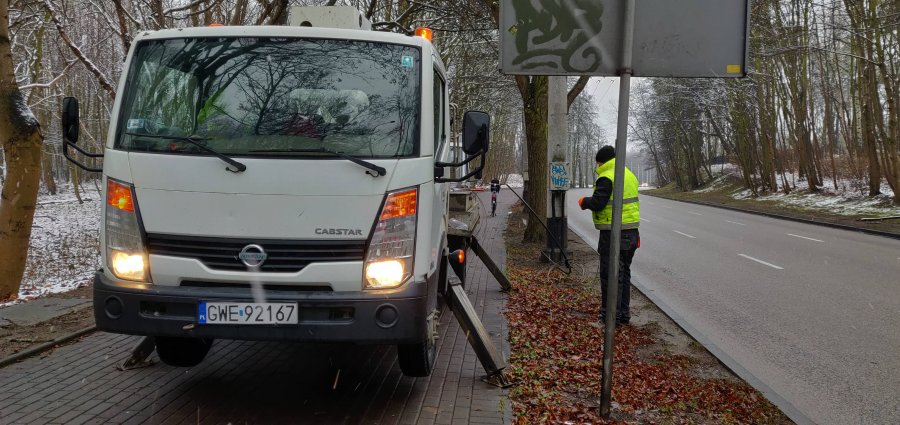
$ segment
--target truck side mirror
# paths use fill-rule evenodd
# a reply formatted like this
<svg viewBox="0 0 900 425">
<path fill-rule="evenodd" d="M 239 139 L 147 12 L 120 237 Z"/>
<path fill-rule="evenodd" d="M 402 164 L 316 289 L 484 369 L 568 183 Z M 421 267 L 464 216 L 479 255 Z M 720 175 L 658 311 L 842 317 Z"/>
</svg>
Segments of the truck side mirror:
<svg viewBox="0 0 900 425">
<path fill-rule="evenodd" d="M 76 145 L 79 137 L 80 120 L 79 115 L 79 105 L 77 100 L 73 97 L 64 97 L 62 104 L 62 114 L 61 114 L 63 141 L 63 154 L 65 158 L 83 170 L 91 172 L 103 172 L 102 167 L 92 167 L 81 162 L 70 154 L 69 148 L 72 148 L 86 157 L 91 158 L 103 158 L 103 153 L 95 153 L 89 152 L 83 148 Z"/>
<path fill-rule="evenodd" d="M 63 137 L 69 142 L 73 144 L 77 143 L 79 136 L 80 121 L 79 114 L 79 104 L 76 98 L 72 97 L 64 97 L 62 105 L 62 127 Z"/>
<path fill-rule="evenodd" d="M 462 131 L 463 143 L 463 151 L 468 155 L 474 155 L 487 152 L 489 148 L 490 130 L 490 117 L 487 113 L 476 111 L 469 111 L 464 114 Z"/>
<path fill-rule="evenodd" d="M 469 111 L 464 114 L 462 132 L 461 136 L 462 140 L 462 151 L 466 154 L 467 158 L 462 160 L 456 159 L 457 162 L 446 163 L 442 162 L 435 163 L 435 183 L 462 182 L 474 177 L 481 180 L 483 170 L 485 166 L 486 156 L 489 147 L 490 131 L 490 117 L 487 113 L 475 111 Z M 438 172 L 438 168 L 449 167 L 462 167 L 479 158 L 481 159 L 480 164 L 474 171 L 468 172 L 464 176 L 455 178 L 443 178 L 443 171 Z"/>
</svg>

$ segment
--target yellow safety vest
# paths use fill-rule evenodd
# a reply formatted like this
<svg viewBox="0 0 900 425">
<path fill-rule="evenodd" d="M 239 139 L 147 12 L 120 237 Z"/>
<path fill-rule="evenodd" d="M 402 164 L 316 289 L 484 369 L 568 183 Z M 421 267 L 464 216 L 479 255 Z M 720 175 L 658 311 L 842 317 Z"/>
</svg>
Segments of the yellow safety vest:
<svg viewBox="0 0 900 425">
<path fill-rule="evenodd" d="M 635 175 L 626 167 L 625 170 L 625 175 L 622 218 L 622 229 L 636 229 L 639 227 L 640 215 L 640 206 L 638 198 L 638 191 L 639 183 Z M 611 194 L 608 202 L 603 210 L 599 211 L 594 211 L 592 215 L 595 228 L 599 230 L 612 230 L 612 222 L 613 195 Z M 614 183 L 615 159 L 606 162 L 595 170 L 598 178 L 606 178 Z M 594 185 L 596 189 L 596 180 Z"/>
</svg>

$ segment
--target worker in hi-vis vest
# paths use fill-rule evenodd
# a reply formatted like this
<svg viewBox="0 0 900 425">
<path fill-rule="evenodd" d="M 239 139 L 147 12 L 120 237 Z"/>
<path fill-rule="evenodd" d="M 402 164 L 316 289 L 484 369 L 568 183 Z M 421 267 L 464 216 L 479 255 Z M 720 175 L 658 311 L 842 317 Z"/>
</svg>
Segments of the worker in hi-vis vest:
<svg viewBox="0 0 900 425">
<path fill-rule="evenodd" d="M 612 228 L 613 187 L 615 164 L 615 149 L 611 146 L 604 146 L 596 154 L 597 167 L 595 171 L 597 176 L 592 197 L 579 198 L 579 205 L 582 210 L 588 209 L 592 211 L 594 225 L 600 232 L 598 251 L 600 255 L 601 275 L 601 322 L 605 322 L 605 311 L 607 304 L 606 286 L 608 282 L 611 230 Z M 629 169 L 625 168 L 622 220 L 622 229 L 620 245 L 618 285 L 618 297 L 616 309 L 616 324 L 627 324 L 630 320 L 630 300 L 631 274 L 630 267 L 636 251 L 640 244 L 639 226 L 640 216 L 640 205 L 638 199 L 639 181 Z"/>
</svg>

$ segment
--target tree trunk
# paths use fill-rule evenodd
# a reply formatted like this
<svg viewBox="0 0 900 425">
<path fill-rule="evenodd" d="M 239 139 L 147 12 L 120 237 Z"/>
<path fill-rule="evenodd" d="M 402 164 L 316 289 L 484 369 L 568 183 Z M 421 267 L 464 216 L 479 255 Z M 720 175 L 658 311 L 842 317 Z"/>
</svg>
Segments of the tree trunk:
<svg viewBox="0 0 900 425">
<path fill-rule="evenodd" d="M 57 195 L 57 187 L 53 176 L 52 159 L 52 151 L 51 153 L 52 146 L 48 145 L 45 145 L 42 151 L 42 170 L 43 180 L 48 193 L 51 195 Z"/>
<path fill-rule="evenodd" d="M 884 29 L 877 21 L 878 0 L 869 0 L 869 13 L 872 24 L 867 26 L 873 29 L 872 37 L 878 68 L 882 77 L 882 86 L 885 92 L 886 112 L 888 119 L 888 127 L 886 137 L 882 137 L 882 148 L 884 163 L 884 175 L 894 193 L 894 203 L 900 205 L 900 150 L 900 108 L 897 104 L 897 94 L 898 86 L 897 77 L 888 67 L 888 62 L 891 58 L 886 55 L 882 41 Z"/>
<path fill-rule="evenodd" d="M 548 127 L 548 78 L 544 76 L 531 77 L 523 97 L 524 121 L 528 154 L 528 167 L 529 177 L 526 187 L 527 201 L 538 214 L 542 215 L 547 209 L 547 199 L 546 201 L 548 173 L 547 149 Z M 538 219 L 530 218 L 526 227 L 524 235 L 524 242 L 543 242 L 546 237 L 546 232 L 539 222 L 543 217 Z"/>
<path fill-rule="evenodd" d="M 9 36 L 8 0 L 0 0 L 0 140 L 6 158 L 7 176 L 0 194 L 0 300 L 11 298 L 17 295 L 25 268 L 40 178 L 42 135 L 39 124 L 31 112 L 16 83 Z"/>
<path fill-rule="evenodd" d="M 81 195 L 80 184 L 79 169 L 71 164 L 69 167 L 71 175 L 71 182 L 73 189 L 74 194 L 79 204 L 83 204 L 83 200 Z"/>
</svg>

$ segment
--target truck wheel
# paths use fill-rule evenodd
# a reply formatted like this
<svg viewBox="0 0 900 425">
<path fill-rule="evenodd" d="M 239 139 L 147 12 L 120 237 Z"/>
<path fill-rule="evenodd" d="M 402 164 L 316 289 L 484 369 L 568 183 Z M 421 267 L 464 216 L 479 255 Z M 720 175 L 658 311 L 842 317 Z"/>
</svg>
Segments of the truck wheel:
<svg viewBox="0 0 900 425">
<path fill-rule="evenodd" d="M 209 339 L 170 337 L 156 337 L 156 350 L 159 357 L 162 362 L 168 365 L 176 367 L 192 367 L 201 363 L 211 348 L 213 340 Z"/>
<path fill-rule="evenodd" d="M 447 292 L 449 288 L 449 273 L 451 273 L 447 256 L 443 255 L 440 258 L 441 263 L 439 268 L 438 285 L 438 290 L 439 300 L 445 300 Z"/>
<path fill-rule="evenodd" d="M 436 345 L 431 337 L 427 340 L 420 343 L 412 344 L 402 344 L 398 345 L 398 359 L 401 370 L 404 375 L 412 377 L 425 377 L 430 375 L 433 369 L 436 353 Z"/>
<path fill-rule="evenodd" d="M 437 326 L 440 315 L 439 310 L 435 310 L 426 318 L 427 339 L 420 343 L 398 345 L 398 359 L 401 370 L 404 375 L 414 377 L 422 377 L 429 376 L 433 369 L 436 356 L 436 343 L 438 335 Z"/>
</svg>

